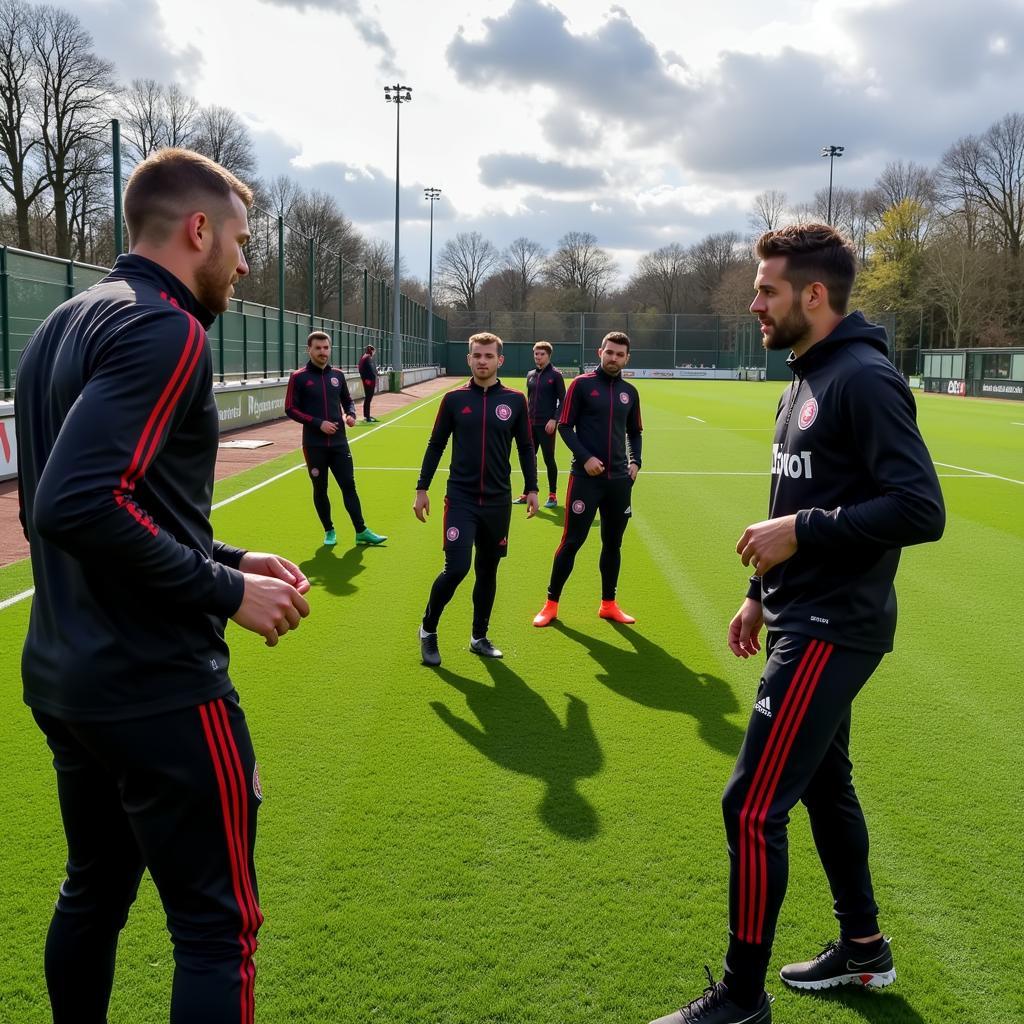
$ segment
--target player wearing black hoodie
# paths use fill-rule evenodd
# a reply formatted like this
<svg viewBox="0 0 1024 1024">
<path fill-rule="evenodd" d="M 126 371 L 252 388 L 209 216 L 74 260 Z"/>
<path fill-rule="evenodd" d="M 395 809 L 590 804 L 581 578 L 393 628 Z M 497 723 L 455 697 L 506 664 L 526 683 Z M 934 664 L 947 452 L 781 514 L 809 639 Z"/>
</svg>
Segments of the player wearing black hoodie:
<svg viewBox="0 0 1024 1024">
<path fill-rule="evenodd" d="M 295 565 L 276 556 L 239 550 L 214 541 L 209 519 L 219 430 L 206 329 L 227 306 L 235 282 L 248 271 L 243 253 L 251 191 L 218 165 L 195 153 L 165 148 L 136 167 L 124 194 L 133 254 L 119 257 L 109 277 L 58 307 L 31 337 L 19 364 L 16 399 L 21 516 L 30 545 L 35 592 L 22 661 L 24 696 L 51 749 L 69 856 L 46 942 L 45 970 L 54 1024 L 106 1020 L 118 939 L 146 868 L 158 889 L 174 946 L 171 1024 L 252 1024 L 256 936 L 262 920 L 253 862 L 257 812 L 262 796 L 246 720 L 228 672 L 226 618 L 263 635 L 271 647 L 308 612 L 306 579 Z"/>
<path fill-rule="evenodd" d="M 755 248 L 760 261 L 752 310 L 760 319 L 765 348 L 793 348 L 789 363 L 795 377 L 778 406 L 772 452 L 769 518 L 746 529 L 736 547 L 743 563 L 754 568 L 746 599 L 729 626 L 729 646 L 739 658 L 757 654 L 761 624 L 767 625 L 767 660 L 738 760 L 722 801 L 730 856 L 730 936 L 724 979 L 679 1011 L 659 1019 L 655 1024 L 768 1024 L 772 1011 L 764 986 L 776 924 L 787 883 L 787 819 L 798 800 L 806 805 L 816 846 L 830 884 L 840 936 L 811 961 L 783 966 L 780 978 L 791 987 L 806 990 L 851 983 L 880 988 L 896 979 L 891 950 L 879 927 L 868 861 L 868 831 L 852 781 L 849 745 L 852 701 L 892 646 L 896 620 L 894 580 L 902 547 L 937 540 L 944 529 L 944 504 L 933 464 L 917 426 L 913 395 L 887 357 L 885 330 L 846 310 L 856 265 L 852 250 L 831 227 L 800 224 L 764 234 Z"/>
</svg>

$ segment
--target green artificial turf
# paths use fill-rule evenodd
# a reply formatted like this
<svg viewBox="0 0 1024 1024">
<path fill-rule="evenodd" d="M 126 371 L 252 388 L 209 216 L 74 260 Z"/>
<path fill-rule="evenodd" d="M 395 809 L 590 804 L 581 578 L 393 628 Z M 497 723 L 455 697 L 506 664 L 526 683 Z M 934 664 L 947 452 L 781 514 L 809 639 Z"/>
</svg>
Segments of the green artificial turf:
<svg viewBox="0 0 1024 1024">
<path fill-rule="evenodd" d="M 440 622 L 441 670 L 420 667 L 416 630 L 431 581 L 441 566 L 442 472 L 430 490 L 435 514 L 425 526 L 411 512 L 417 471 L 438 398 L 393 415 L 352 445 L 367 524 L 391 538 L 383 549 L 354 548 L 344 527 L 336 549 L 324 549 L 304 472 L 293 472 L 213 513 L 218 538 L 252 548 L 278 551 L 301 563 L 312 582 L 311 617 L 273 649 L 231 625 L 232 673 L 249 717 L 265 793 L 256 856 L 265 922 L 258 956 L 257 1019 L 270 1024 L 641 1024 L 700 992 L 705 962 L 718 972 L 725 944 L 727 863 L 719 802 L 749 715 L 761 665 L 732 658 L 724 634 L 747 584 L 733 545 L 745 526 L 766 516 L 772 418 L 782 384 L 643 381 L 644 461 L 624 545 L 619 600 L 639 621 L 630 629 L 598 620 L 598 535 L 581 551 L 552 629 L 533 629 L 562 525 L 562 510 L 542 511 L 532 522 L 516 507 L 490 634 L 506 659 L 488 663 L 468 653 L 471 584 L 465 583 Z M 941 543 L 906 551 L 899 577 L 900 623 L 895 647 L 855 704 L 852 748 L 858 788 L 872 832 L 872 865 L 885 931 L 893 935 L 899 982 L 885 992 L 792 993 L 772 980 L 775 1020 L 803 1024 L 1010 1024 L 1024 1020 L 1021 751 L 1024 721 L 1018 615 L 1024 552 L 1024 405 L 918 395 L 922 431 L 939 466 L 950 518 Z M 41 948 L 65 856 L 46 746 L 19 698 L 18 663 L 30 602 L 0 611 L 0 676 L 7 712 L 0 719 L 0 1021 L 32 1024 L 48 1021 Z M 147 879 L 122 939 L 110 1021 L 142 1024 L 165 1021 L 173 961 L 159 903 Z M 808 957 L 834 934 L 830 896 L 800 807 L 790 829 L 791 873 L 772 964 Z M 292 454 L 217 485 L 218 502 L 297 464 Z M 29 579 L 24 563 L 0 572 L 0 594 L 10 596 Z M 348 524 L 332 483 L 337 523 Z"/>
</svg>

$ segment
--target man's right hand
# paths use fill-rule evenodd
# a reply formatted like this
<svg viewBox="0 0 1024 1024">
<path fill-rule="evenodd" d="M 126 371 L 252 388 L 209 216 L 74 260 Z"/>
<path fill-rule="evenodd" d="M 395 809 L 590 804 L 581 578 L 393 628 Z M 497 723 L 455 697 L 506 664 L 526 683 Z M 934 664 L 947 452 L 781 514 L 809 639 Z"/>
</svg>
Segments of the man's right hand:
<svg viewBox="0 0 1024 1024">
<path fill-rule="evenodd" d="M 763 622 L 763 612 L 761 603 L 751 598 L 746 598 L 730 624 L 728 634 L 728 644 L 735 656 L 745 658 L 755 655 L 761 650 L 759 635 Z"/>
<path fill-rule="evenodd" d="M 324 433 L 329 436 L 336 434 L 338 430 L 338 424 L 325 420 L 320 423 L 320 430 Z"/>
<path fill-rule="evenodd" d="M 424 490 L 417 490 L 413 510 L 417 518 L 422 522 L 426 522 L 426 518 L 430 512 L 430 505 L 428 493 Z"/>
<path fill-rule="evenodd" d="M 298 629 L 301 619 L 309 614 L 309 604 L 294 586 L 280 579 L 244 572 L 244 591 L 241 606 L 231 618 L 242 627 L 263 636 L 267 646 L 274 647 L 280 638 L 291 629 Z"/>
<path fill-rule="evenodd" d="M 588 458 L 584 465 L 584 469 L 589 476 L 598 476 L 605 472 L 605 467 L 602 461 L 595 456 Z"/>
</svg>

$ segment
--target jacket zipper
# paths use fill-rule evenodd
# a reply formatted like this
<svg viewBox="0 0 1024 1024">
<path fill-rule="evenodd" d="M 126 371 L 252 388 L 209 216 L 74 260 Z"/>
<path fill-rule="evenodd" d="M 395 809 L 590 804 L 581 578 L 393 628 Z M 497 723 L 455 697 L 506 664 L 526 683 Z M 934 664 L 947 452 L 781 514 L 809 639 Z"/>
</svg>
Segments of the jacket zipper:
<svg viewBox="0 0 1024 1024">
<path fill-rule="evenodd" d="M 484 392 L 483 399 L 483 415 L 482 438 L 481 463 L 480 486 L 480 496 L 477 503 L 482 506 L 484 494 L 484 481 L 486 450 L 487 399 L 487 392 Z"/>
</svg>

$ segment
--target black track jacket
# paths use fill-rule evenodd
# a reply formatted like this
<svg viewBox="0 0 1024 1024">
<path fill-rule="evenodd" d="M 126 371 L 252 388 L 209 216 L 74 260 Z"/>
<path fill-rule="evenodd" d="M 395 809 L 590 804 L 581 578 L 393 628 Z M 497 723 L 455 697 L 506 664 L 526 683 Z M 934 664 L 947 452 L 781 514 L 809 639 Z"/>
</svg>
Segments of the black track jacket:
<svg viewBox="0 0 1024 1024">
<path fill-rule="evenodd" d="M 566 393 L 564 378 L 560 371 L 550 363 L 542 370 L 534 369 L 528 372 L 526 379 L 529 414 L 532 424 L 545 423 L 553 419 L 558 420 L 560 408 Z"/>
<path fill-rule="evenodd" d="M 480 505 L 506 505 L 511 503 L 511 446 L 515 440 L 525 483 L 524 493 L 537 492 L 536 458 L 532 442 L 525 395 L 498 382 L 485 389 L 471 380 L 465 386 L 443 394 L 427 446 L 416 488 L 420 490 L 428 490 L 450 436 L 454 438 L 452 456 L 446 494 L 450 501 Z"/>
<path fill-rule="evenodd" d="M 585 462 L 595 455 L 606 466 L 602 477 L 615 479 L 628 476 L 628 463 L 633 462 L 641 466 L 642 423 L 638 390 L 619 375 L 612 377 L 599 368 L 592 372 L 579 375 L 570 384 L 562 408 L 558 429 L 560 435 L 574 455 L 569 472 L 577 476 L 586 476 Z"/>
<path fill-rule="evenodd" d="M 795 514 L 798 550 L 790 559 L 751 581 L 749 596 L 761 600 L 767 630 L 811 635 L 842 646 L 884 653 L 892 650 L 897 613 L 893 583 L 902 547 L 936 540 L 944 533 L 944 503 L 934 466 L 917 426 L 915 401 L 904 379 L 887 358 L 886 332 L 856 312 L 847 315 L 829 336 L 789 363 L 795 379 L 780 399 L 773 442 L 769 518 Z"/>
<path fill-rule="evenodd" d="M 237 567 L 243 552 L 214 542 L 209 520 L 218 435 L 218 415 L 212 391 L 212 359 L 205 331 L 214 318 L 175 276 L 140 256 L 121 255 L 109 277 L 58 307 L 35 332 L 20 359 L 15 397 L 22 524 L 30 543 L 35 592 L 22 663 L 25 702 L 34 708 L 65 719 L 110 720 L 143 716 L 201 703 L 231 692 L 224 621 L 240 606 L 245 582 Z"/>
<path fill-rule="evenodd" d="M 364 353 L 360 358 L 358 362 L 358 371 L 362 380 L 363 386 L 366 391 L 375 390 L 377 385 L 377 369 L 373 360 L 373 356 L 368 353 Z"/>
<path fill-rule="evenodd" d="M 336 447 L 347 444 L 344 419 L 345 415 L 355 416 L 355 407 L 349 392 L 344 372 L 329 364 L 322 370 L 310 360 L 305 367 L 291 373 L 286 393 L 285 408 L 286 415 L 303 425 L 303 447 Z M 327 435 L 319 428 L 325 420 L 336 424 L 339 429 L 334 435 Z"/>
</svg>

